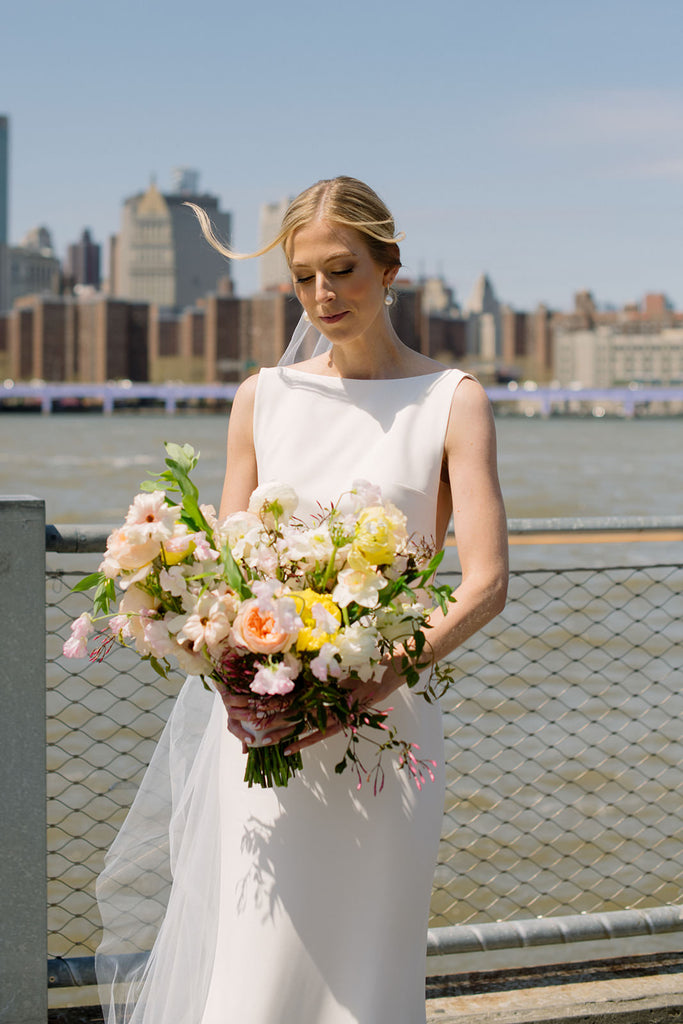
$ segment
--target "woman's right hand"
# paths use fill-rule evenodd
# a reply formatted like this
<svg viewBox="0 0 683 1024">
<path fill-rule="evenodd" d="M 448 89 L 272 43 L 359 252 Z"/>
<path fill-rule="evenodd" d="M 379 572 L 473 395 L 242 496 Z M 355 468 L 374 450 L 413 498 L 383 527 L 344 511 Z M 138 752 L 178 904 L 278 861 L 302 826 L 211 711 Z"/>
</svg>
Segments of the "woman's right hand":
<svg viewBox="0 0 683 1024">
<path fill-rule="evenodd" d="M 214 685 L 222 700 L 228 716 L 227 728 L 242 744 L 243 753 L 247 753 L 254 740 L 253 733 L 249 731 L 249 725 L 263 733 L 264 725 L 258 723 L 254 716 L 253 706 L 250 708 L 250 698 L 244 694 L 231 694 L 223 683 L 214 680 Z M 266 736 L 260 739 L 260 745 L 273 745 L 286 738 L 293 737 L 293 722 L 283 713 L 268 716 Z"/>
</svg>

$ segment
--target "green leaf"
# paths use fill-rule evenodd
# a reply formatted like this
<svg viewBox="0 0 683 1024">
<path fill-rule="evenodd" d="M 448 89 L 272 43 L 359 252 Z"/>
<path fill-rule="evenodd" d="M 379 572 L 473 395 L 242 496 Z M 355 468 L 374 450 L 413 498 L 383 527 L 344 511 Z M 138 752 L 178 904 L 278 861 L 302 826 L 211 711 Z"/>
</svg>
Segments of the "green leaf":
<svg viewBox="0 0 683 1024">
<path fill-rule="evenodd" d="M 106 578 L 103 572 L 96 572 L 85 577 L 72 588 L 72 592 L 83 592 L 101 584 L 104 579 Z"/>
<path fill-rule="evenodd" d="M 251 591 L 227 543 L 222 546 L 222 558 L 226 579 L 231 589 L 243 599 L 247 599 L 252 596 Z"/>
</svg>

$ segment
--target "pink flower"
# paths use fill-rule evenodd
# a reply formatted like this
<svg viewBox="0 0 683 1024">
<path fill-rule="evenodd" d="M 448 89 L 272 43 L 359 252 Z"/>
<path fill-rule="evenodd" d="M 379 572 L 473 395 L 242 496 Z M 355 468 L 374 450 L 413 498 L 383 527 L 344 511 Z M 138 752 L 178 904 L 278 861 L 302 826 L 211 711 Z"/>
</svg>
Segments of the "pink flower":
<svg viewBox="0 0 683 1024">
<path fill-rule="evenodd" d="M 180 506 L 167 504 L 165 492 L 161 491 L 155 491 L 151 493 L 141 493 L 136 496 L 127 513 L 125 522 L 128 526 L 139 527 L 141 535 L 161 541 L 170 538 L 173 534 L 175 524 L 182 510 Z"/>
<path fill-rule="evenodd" d="M 123 571 L 135 571 L 151 563 L 160 551 L 160 542 L 152 538 L 140 538 L 134 527 L 129 527 L 124 526 L 113 531 L 107 539 L 107 550 L 100 568 L 109 578 L 115 578 Z"/>
<path fill-rule="evenodd" d="M 328 681 L 329 677 L 340 678 L 342 674 L 341 666 L 335 657 L 339 650 L 331 643 L 327 642 L 322 645 L 317 656 L 310 661 L 310 668 L 314 676 L 322 682 Z"/>
<path fill-rule="evenodd" d="M 250 685 L 251 690 L 260 695 L 285 695 L 294 689 L 297 670 L 294 666 L 279 663 L 275 665 L 260 665 Z"/>
<path fill-rule="evenodd" d="M 72 658 L 80 658 L 87 657 L 88 653 L 87 648 L 87 638 L 93 633 L 94 629 L 92 622 L 91 617 L 88 613 L 84 613 L 70 624 L 71 637 L 63 644 L 63 653 L 65 657 Z"/>
</svg>

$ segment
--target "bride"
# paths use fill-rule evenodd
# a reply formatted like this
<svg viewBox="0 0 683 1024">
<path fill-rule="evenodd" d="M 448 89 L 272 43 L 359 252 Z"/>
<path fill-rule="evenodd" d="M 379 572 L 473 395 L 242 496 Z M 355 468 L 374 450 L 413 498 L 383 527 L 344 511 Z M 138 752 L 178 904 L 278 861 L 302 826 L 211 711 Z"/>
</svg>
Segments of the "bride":
<svg viewBox="0 0 683 1024">
<path fill-rule="evenodd" d="M 428 909 L 444 804 L 443 737 L 440 709 L 406 687 L 391 663 L 380 680 L 353 684 L 352 697 L 387 710 L 400 735 L 419 744 L 422 757 L 436 760 L 435 779 L 420 789 L 388 763 L 384 789 L 377 797 L 350 772 L 334 774 L 346 741 L 333 721 L 324 730 L 293 738 L 287 751 L 303 751 L 304 771 L 283 790 L 248 789 L 243 782 L 244 754 L 252 738 L 242 698 L 207 694 L 194 676 L 184 685 L 132 809 L 110 852 L 98 888 L 105 930 L 97 961 L 110 1024 L 418 1024 L 425 1021 L 424 962 Z M 447 613 L 433 612 L 428 636 L 433 661 L 441 660 L 503 608 L 507 582 L 506 522 L 497 477 L 493 420 L 484 390 L 469 374 L 447 368 L 403 344 L 391 325 L 392 284 L 401 265 L 394 222 L 386 206 L 368 186 L 348 176 L 318 182 L 291 202 L 277 239 L 254 256 L 282 244 L 302 311 L 301 352 L 288 352 L 280 365 L 248 378 L 239 388 L 230 417 L 221 516 L 245 510 L 256 486 L 275 479 L 291 484 L 301 498 L 297 515 L 304 518 L 341 497 L 358 479 L 368 480 L 407 515 L 409 532 L 443 544 L 451 516 L 463 575 Z M 229 258 L 244 258 L 220 246 L 203 211 L 196 210 L 208 240 Z M 274 719 L 267 739 L 273 743 L 291 734 L 287 721 Z M 157 922 L 150 898 L 163 889 L 164 914 Z M 143 968 L 133 953 L 153 947 Z"/>
</svg>

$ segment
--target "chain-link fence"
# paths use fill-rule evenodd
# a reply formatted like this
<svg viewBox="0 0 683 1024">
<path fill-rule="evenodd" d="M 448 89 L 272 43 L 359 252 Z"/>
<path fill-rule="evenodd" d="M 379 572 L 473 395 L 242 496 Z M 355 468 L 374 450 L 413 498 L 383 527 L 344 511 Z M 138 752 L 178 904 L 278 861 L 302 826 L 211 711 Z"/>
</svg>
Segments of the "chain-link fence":
<svg viewBox="0 0 683 1024">
<path fill-rule="evenodd" d="M 444 701 L 448 783 L 446 815 L 432 901 L 432 926 L 631 908 L 650 908 L 679 900 L 683 875 L 683 693 L 683 566 L 648 566 L 527 571 L 512 573 L 509 602 L 503 614 L 456 652 L 457 680 Z M 181 681 L 162 680 L 132 654 L 119 648 L 101 665 L 66 661 L 60 653 L 71 619 L 90 606 L 89 597 L 69 592 L 81 572 L 54 570 L 48 572 L 48 793 L 49 956 L 79 956 L 93 953 L 99 928 L 93 888 L 104 854 L 128 808 Z"/>
</svg>

